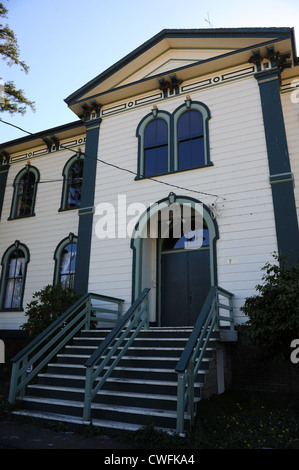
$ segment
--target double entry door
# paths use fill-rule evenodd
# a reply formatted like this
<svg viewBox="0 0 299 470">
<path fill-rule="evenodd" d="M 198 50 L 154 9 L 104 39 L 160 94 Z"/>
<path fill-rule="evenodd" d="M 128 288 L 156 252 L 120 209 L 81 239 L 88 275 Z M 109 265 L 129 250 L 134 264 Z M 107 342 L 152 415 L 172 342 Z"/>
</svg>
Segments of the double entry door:
<svg viewBox="0 0 299 470">
<path fill-rule="evenodd" d="M 210 266 L 210 253 L 207 239 L 201 248 L 188 250 L 182 249 L 170 249 L 163 250 L 163 244 L 160 250 L 160 306 L 161 326 L 193 326 L 198 318 L 202 307 L 207 296 L 211 285 Z"/>
</svg>

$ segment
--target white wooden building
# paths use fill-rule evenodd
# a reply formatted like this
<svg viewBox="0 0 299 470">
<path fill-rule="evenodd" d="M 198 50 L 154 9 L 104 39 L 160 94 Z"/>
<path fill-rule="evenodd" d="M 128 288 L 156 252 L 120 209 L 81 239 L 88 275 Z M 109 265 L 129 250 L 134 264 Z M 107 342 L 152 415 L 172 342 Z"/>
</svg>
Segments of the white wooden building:
<svg viewBox="0 0 299 470">
<path fill-rule="evenodd" d="M 234 294 L 234 319 L 236 323 L 244 321 L 240 308 L 246 297 L 253 295 L 262 275 L 261 269 L 266 262 L 273 262 L 273 252 L 286 254 L 290 263 L 298 258 L 299 242 L 298 232 L 299 174 L 299 66 L 292 28 L 242 28 L 228 29 L 164 30 L 65 99 L 66 103 L 78 118 L 75 122 L 0 145 L 2 159 L 1 188 L 0 258 L 2 262 L 0 301 L 0 330 L 2 334 L 19 330 L 24 320 L 24 311 L 34 292 L 53 282 L 71 284 L 80 293 L 91 292 L 124 299 L 126 310 L 145 288 L 149 288 L 150 323 L 157 326 L 193 326 L 211 285 L 219 286 Z M 201 214 L 203 239 L 195 249 L 179 237 L 163 238 L 157 213 L 165 214 L 172 203 L 191 208 L 191 216 Z M 181 226 L 183 215 L 176 212 L 170 219 L 169 227 Z M 156 232 L 149 237 L 149 227 Z"/>
<path fill-rule="evenodd" d="M 66 103 L 81 120 L 67 125 L 1 144 L 2 166 L 2 201 L 0 252 L 2 264 L 0 330 L 18 330 L 24 319 L 24 310 L 33 293 L 50 283 L 59 281 L 55 267 L 55 251 L 72 236 L 78 245 L 77 261 L 79 267 L 75 277 L 75 285 L 80 292 L 91 291 L 123 298 L 128 306 L 144 286 L 151 287 L 151 321 L 163 323 L 161 305 L 163 292 L 172 288 L 173 279 L 164 289 L 163 285 L 167 280 L 161 270 L 162 249 L 156 238 L 144 238 L 141 249 L 136 240 L 131 240 L 133 222 L 149 223 L 145 209 L 168 198 L 171 191 L 181 204 L 201 202 L 215 232 L 209 242 L 210 260 L 194 276 L 204 276 L 211 285 L 216 284 L 234 293 L 236 322 L 242 321 L 239 308 L 261 278 L 261 267 L 272 258 L 272 253 L 298 249 L 298 187 L 294 184 L 298 173 L 298 72 L 293 30 L 289 28 L 247 28 L 243 29 L 187 30 L 164 30 L 66 99 Z M 12 298 L 5 300 L 6 274 L 10 254 L 14 251 L 16 240 L 27 249 L 24 276 L 15 309 Z M 67 206 L 64 181 L 79 148 L 82 153 L 84 169 L 82 202 Z M 17 181 L 30 169 L 33 176 L 35 191 L 32 211 L 16 213 Z M 180 116 L 201 116 L 202 124 L 178 145 L 177 126 Z M 151 123 L 161 125 L 164 141 L 145 143 L 145 134 Z M 100 238 L 99 231 L 105 219 L 105 202 L 115 210 L 115 220 L 108 223 L 106 238 Z M 185 161 L 178 147 L 187 148 L 192 140 L 196 155 Z M 155 155 L 160 155 L 160 167 L 155 165 L 159 157 L 152 155 L 145 145 L 156 147 Z M 192 290 L 183 280 L 179 280 L 186 289 Z M 181 265 L 183 279 L 187 275 Z"/>
</svg>

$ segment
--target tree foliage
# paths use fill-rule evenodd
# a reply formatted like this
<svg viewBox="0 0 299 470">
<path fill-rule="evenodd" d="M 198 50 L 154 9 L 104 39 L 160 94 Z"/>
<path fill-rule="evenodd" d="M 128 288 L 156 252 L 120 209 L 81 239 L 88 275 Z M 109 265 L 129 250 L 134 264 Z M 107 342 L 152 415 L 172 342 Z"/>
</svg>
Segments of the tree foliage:
<svg viewBox="0 0 299 470">
<path fill-rule="evenodd" d="M 28 73 L 29 69 L 25 62 L 20 59 L 20 53 L 17 39 L 13 30 L 6 24 L 2 24 L 1 18 L 7 18 L 8 11 L 1 1 L 0 4 L 0 55 L 3 61 L 5 61 L 8 66 L 16 65 L 20 67 L 23 72 Z M 24 114 L 29 106 L 33 111 L 35 110 L 34 103 L 27 99 L 24 94 L 23 90 L 16 88 L 13 81 L 6 81 L 4 84 L 4 102 L 0 101 L 0 112 L 8 111 L 11 114 L 17 113 Z"/>
<path fill-rule="evenodd" d="M 60 316 L 80 298 L 80 295 L 76 294 L 71 288 L 64 289 L 61 285 L 48 285 L 41 290 L 33 294 L 33 300 L 27 304 L 26 312 L 27 322 L 22 325 L 22 328 L 28 332 L 31 339 L 35 338 Z"/>
<path fill-rule="evenodd" d="M 264 283 L 256 286 L 256 290 L 260 293 L 251 297 L 247 298 L 244 305 L 241 309 L 249 318 L 244 326 L 244 330 L 248 337 L 254 344 L 258 346 L 265 358 L 272 358 L 285 360 L 289 360 L 290 356 L 290 344 L 293 339 L 299 338 L 299 262 L 288 266 L 283 259 L 274 254 L 275 261 L 274 264 L 267 263 L 263 268 L 265 272 L 263 279 Z"/>
</svg>

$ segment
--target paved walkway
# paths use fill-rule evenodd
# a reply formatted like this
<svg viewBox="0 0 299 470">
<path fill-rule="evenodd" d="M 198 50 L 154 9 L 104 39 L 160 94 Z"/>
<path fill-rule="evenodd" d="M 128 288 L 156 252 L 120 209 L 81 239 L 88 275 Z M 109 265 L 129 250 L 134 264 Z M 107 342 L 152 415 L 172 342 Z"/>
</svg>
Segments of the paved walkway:
<svg viewBox="0 0 299 470">
<path fill-rule="evenodd" d="M 0 424 L 0 449 L 134 449 L 134 447 L 107 436 L 100 436 L 86 437 L 85 435 L 74 432 L 60 432 L 52 431 L 48 429 L 34 426 L 30 424 L 20 423 L 12 421 L 2 421 Z"/>
</svg>

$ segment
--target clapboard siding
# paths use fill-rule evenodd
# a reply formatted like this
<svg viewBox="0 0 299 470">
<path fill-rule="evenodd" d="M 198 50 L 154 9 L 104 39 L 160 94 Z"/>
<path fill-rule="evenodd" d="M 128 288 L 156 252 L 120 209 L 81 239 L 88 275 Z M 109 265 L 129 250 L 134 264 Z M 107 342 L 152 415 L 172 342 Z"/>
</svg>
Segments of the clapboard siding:
<svg viewBox="0 0 299 470">
<path fill-rule="evenodd" d="M 16 220 L 7 220 L 10 214 L 11 203 L 13 194 L 13 184 L 16 174 L 24 167 L 26 162 L 15 163 L 10 166 L 0 225 L 1 236 L 0 241 L 0 255 L 1 259 L 6 249 L 13 244 L 18 239 L 27 246 L 30 252 L 30 261 L 28 265 L 23 303 L 23 307 L 26 308 L 27 303 L 31 301 L 33 293 L 53 282 L 54 266 L 53 256 L 56 248 L 62 239 L 68 236 L 70 232 L 77 234 L 78 220 L 78 214 L 77 210 L 58 212 L 61 203 L 62 185 L 62 173 L 64 165 L 74 154 L 69 151 L 60 151 L 32 159 L 31 165 L 37 167 L 40 173 L 40 181 L 38 185 L 35 208 L 35 216 Z M 23 312 L 0 312 L 0 329 L 17 329 L 24 323 L 25 317 Z M 55 182 L 45 182 L 53 179 Z"/>
<path fill-rule="evenodd" d="M 165 197 L 173 190 L 176 194 L 194 197 L 209 205 L 217 200 L 219 238 L 217 242 L 218 284 L 235 293 L 237 310 L 237 321 L 243 319 L 238 310 L 244 301 L 245 297 L 252 294 L 262 275 L 261 268 L 266 262 L 271 260 L 271 255 L 277 248 L 265 139 L 258 86 L 255 78 L 249 78 L 189 94 L 193 100 L 205 103 L 211 111 L 211 118 L 209 122 L 210 156 L 213 166 L 205 168 L 160 176 L 157 180 L 210 194 L 199 194 L 162 185 L 150 180 L 135 181 L 132 174 L 98 163 L 95 197 L 95 206 L 102 202 L 111 202 L 117 209 L 117 195 L 127 195 L 127 205 L 138 201 L 147 207 L 151 204 Z M 132 251 L 130 247 L 130 239 L 97 239 L 94 229 L 92 244 L 92 256 L 89 283 L 90 290 L 123 297 L 129 306 L 131 300 L 132 278 Z M 104 118 L 101 127 L 99 146 L 99 158 L 108 162 L 136 172 L 138 144 L 136 136 L 136 129 L 141 119 L 151 112 L 152 106 L 144 107 Z M 177 107 L 184 103 L 185 96 L 177 96 L 158 104 L 158 108 L 172 113 Z M 94 227 L 101 216 L 94 215 Z M 117 260 L 123 260 L 124 253 L 128 262 L 120 263 Z M 229 264 L 229 259 L 235 259 L 236 264 Z"/>
</svg>

